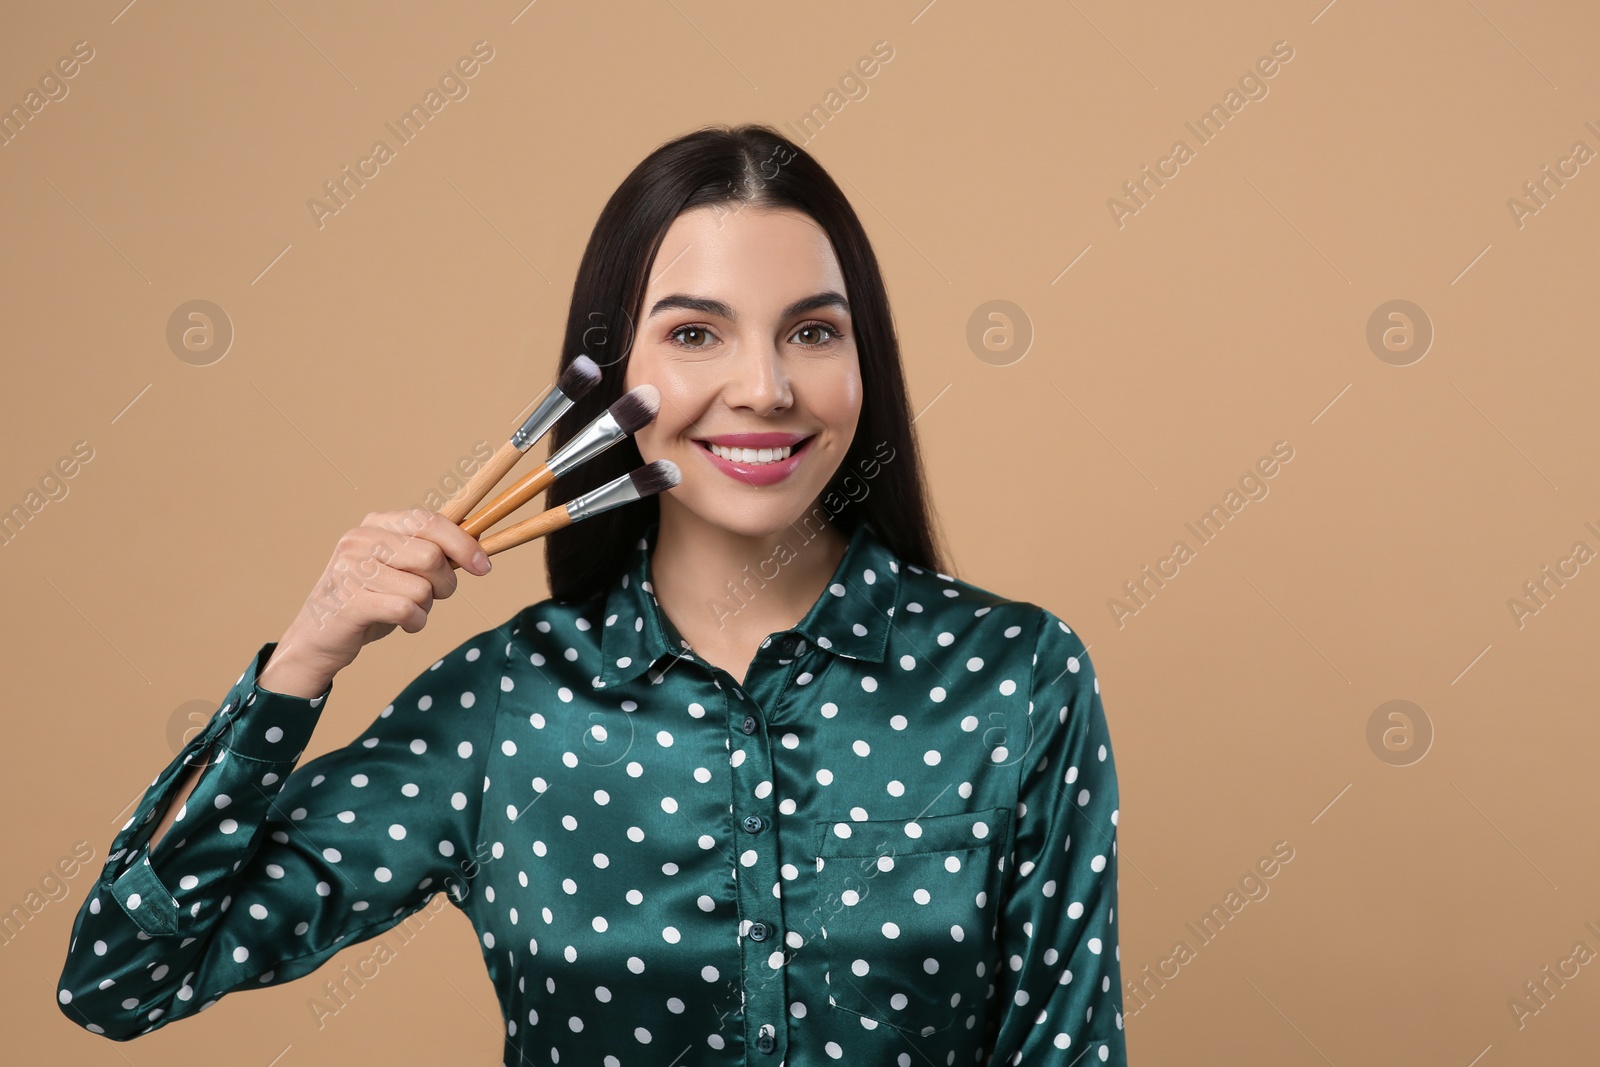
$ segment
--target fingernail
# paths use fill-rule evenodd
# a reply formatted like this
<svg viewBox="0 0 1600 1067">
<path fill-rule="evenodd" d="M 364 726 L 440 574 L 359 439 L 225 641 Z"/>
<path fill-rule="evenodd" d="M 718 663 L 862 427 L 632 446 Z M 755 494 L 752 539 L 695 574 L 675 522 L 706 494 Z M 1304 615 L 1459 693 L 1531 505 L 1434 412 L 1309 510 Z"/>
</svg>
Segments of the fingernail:
<svg viewBox="0 0 1600 1067">
<path fill-rule="evenodd" d="M 492 564 L 486 554 L 480 549 L 474 556 L 472 560 L 475 571 L 480 574 L 486 574 L 491 570 Z"/>
</svg>

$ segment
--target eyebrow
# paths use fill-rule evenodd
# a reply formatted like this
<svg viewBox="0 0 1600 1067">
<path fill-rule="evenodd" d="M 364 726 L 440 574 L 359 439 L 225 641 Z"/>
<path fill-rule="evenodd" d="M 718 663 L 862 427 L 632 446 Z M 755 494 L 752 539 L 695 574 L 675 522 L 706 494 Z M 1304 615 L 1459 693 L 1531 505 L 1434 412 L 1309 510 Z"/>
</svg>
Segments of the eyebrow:
<svg viewBox="0 0 1600 1067">
<path fill-rule="evenodd" d="M 737 321 L 737 316 L 731 307 L 722 301 L 679 293 L 674 293 L 661 298 L 653 304 L 648 317 L 652 318 L 665 311 L 676 309 L 697 311 L 723 318 L 729 321 Z M 800 299 L 781 310 L 780 317 L 785 319 L 825 307 L 834 307 L 847 315 L 851 314 L 848 302 L 844 296 L 835 291 L 829 290 Z"/>
</svg>

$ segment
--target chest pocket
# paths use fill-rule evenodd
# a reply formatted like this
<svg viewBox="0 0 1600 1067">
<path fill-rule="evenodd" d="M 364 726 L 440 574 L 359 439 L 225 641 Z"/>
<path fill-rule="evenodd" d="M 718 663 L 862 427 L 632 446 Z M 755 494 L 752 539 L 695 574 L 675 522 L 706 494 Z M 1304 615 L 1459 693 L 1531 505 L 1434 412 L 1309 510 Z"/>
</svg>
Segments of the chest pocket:
<svg viewBox="0 0 1600 1067">
<path fill-rule="evenodd" d="M 992 977 L 1001 864 L 1012 809 L 1001 807 L 906 820 L 818 821 L 813 831 L 816 856 L 816 891 L 830 1005 L 922 1037 L 944 1030 L 981 1005 Z"/>
</svg>

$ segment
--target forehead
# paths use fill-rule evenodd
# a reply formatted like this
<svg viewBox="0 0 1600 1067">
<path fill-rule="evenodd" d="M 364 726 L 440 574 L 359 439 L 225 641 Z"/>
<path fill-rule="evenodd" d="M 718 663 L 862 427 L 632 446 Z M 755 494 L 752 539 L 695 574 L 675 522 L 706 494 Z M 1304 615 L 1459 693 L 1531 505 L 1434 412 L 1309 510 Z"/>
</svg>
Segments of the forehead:
<svg viewBox="0 0 1600 1067">
<path fill-rule="evenodd" d="M 764 209 L 735 205 L 713 205 L 694 208 L 679 215 L 669 227 L 652 267 L 646 293 L 645 314 L 654 298 L 671 292 L 718 298 L 738 308 L 756 312 L 783 306 L 795 298 L 824 290 L 845 291 L 842 273 L 827 234 L 812 218 L 791 209 Z"/>
</svg>

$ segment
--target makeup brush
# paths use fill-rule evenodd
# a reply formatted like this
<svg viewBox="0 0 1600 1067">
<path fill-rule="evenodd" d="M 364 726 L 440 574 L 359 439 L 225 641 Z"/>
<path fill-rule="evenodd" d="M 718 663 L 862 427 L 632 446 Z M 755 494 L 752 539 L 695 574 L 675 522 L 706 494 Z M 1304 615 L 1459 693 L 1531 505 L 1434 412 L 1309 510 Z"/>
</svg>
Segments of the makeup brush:
<svg viewBox="0 0 1600 1067">
<path fill-rule="evenodd" d="M 590 357 L 580 354 L 565 369 L 554 387 L 510 438 L 454 497 L 439 512 L 457 525 L 516 463 L 529 447 L 543 436 L 575 402 L 600 382 L 600 369 Z"/>
<path fill-rule="evenodd" d="M 616 507 L 654 495 L 676 486 L 681 480 L 680 470 L 673 461 L 663 459 L 650 462 L 564 504 L 490 534 L 479 541 L 483 551 L 490 556 Z"/>
<path fill-rule="evenodd" d="M 478 538 L 492 526 L 549 486 L 558 476 L 592 458 L 652 422 L 660 411 L 660 392 L 654 385 L 642 384 L 627 392 L 551 456 L 548 460 L 463 521 L 456 520 L 463 530 Z"/>
</svg>

